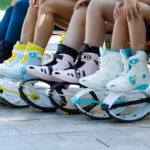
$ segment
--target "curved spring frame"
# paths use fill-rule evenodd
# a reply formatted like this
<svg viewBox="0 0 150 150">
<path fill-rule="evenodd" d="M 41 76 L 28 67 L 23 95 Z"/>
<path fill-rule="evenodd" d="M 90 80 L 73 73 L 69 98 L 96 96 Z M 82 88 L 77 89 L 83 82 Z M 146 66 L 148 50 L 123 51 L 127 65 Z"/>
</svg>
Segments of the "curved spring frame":
<svg viewBox="0 0 150 150">
<path fill-rule="evenodd" d="M 96 119 L 100 119 L 98 120 L 105 119 L 110 119 L 110 115 L 106 112 L 101 110 L 100 106 L 99 105 L 99 110 L 101 111 L 95 113 L 91 112 L 89 112 L 81 108 L 80 105 L 82 103 L 87 103 L 100 105 L 104 103 L 102 102 L 104 101 L 88 100 L 82 100 L 81 97 L 85 94 L 91 92 L 95 92 L 100 90 L 91 89 L 87 88 L 85 89 L 84 89 L 80 91 L 77 93 L 76 94 L 71 100 L 72 102 L 79 111 L 83 114 L 91 118 Z M 123 111 L 125 109 L 123 106 L 122 108 L 118 108 L 113 111 L 116 115 Z M 121 103 L 125 102 L 124 101 L 124 99 L 122 100 L 121 98 L 120 100 L 116 102 L 116 104 Z M 101 89 L 102 92 L 102 90 L 104 91 L 107 89 Z"/>
<path fill-rule="evenodd" d="M 67 99 L 68 95 L 65 95 L 63 92 L 64 89 L 68 89 L 70 83 L 61 82 L 63 83 L 48 82 L 43 80 L 37 79 L 31 79 L 22 82 L 19 87 L 19 91 L 22 99 L 30 105 L 34 107 L 43 111 L 46 111 L 51 112 L 56 111 L 57 108 L 70 114 L 77 114 L 81 113 L 75 108 L 77 107 L 72 108 L 68 108 L 64 107 L 67 105 Z M 48 97 L 50 101 L 53 106 L 47 107 L 45 106 L 44 108 L 42 105 L 42 107 L 36 104 L 30 100 L 28 96 L 26 96 L 23 89 L 26 88 L 32 88 L 33 85 L 30 84 L 34 81 L 40 81 L 49 84 L 50 87 L 48 93 L 44 95 Z M 82 108 L 86 110 L 88 111 L 97 105 L 98 104 L 87 104 L 89 105 Z M 98 101 L 98 99 L 96 95 L 92 92 L 89 94 L 95 99 Z M 60 100 L 59 101 L 55 98 L 52 96 L 59 96 Z M 31 87 L 26 87 L 25 84 L 27 83 L 31 85 Z M 36 91 L 34 92 L 38 94 L 38 93 L 38 91 Z M 43 94 L 44 93 L 39 93 L 39 94 Z"/>
<path fill-rule="evenodd" d="M 5 78 L 1 78 L 0 87 L 0 99 L 1 103 L 3 103 L 5 105 L 9 106 L 13 108 L 24 108 L 29 106 L 28 104 L 23 101 L 20 97 L 20 94 L 18 90 L 18 82 L 20 82 L 20 81 L 13 79 L 13 80 L 9 78 L 3 77 Z M 12 95 L 14 95 L 18 97 L 16 98 L 20 100 L 17 101 L 16 99 L 12 101 L 8 99 L 11 98 L 12 100 Z M 11 85 L 16 85 L 16 88 L 17 90 L 12 89 L 14 88 L 8 87 L 9 83 Z M 6 94 L 5 95 L 5 96 L 2 95 Z M 6 86 L 7 84 L 7 88 Z"/>
<path fill-rule="evenodd" d="M 110 116 L 118 120 L 118 121 L 125 122 L 132 122 L 140 120 L 144 118 L 148 115 L 149 115 L 150 111 L 150 94 L 147 93 L 149 92 L 143 91 L 138 91 L 140 92 L 146 97 L 144 98 L 143 98 L 131 101 L 126 102 L 119 104 L 113 104 L 113 102 L 114 102 L 121 96 L 125 95 L 127 93 L 123 93 L 111 92 L 110 93 L 105 99 L 102 105 L 102 109 L 107 112 Z M 114 112 L 112 110 L 117 108 L 126 107 L 126 110 L 129 106 L 133 106 L 135 107 L 135 111 L 131 112 L 132 113 L 126 114 L 126 113 L 122 115 L 120 114 L 118 115 L 114 114 Z M 139 104 L 141 104 L 138 108 L 136 107 L 135 106 Z"/>
<path fill-rule="evenodd" d="M 53 105 L 61 110 L 70 114 L 79 114 L 80 112 L 77 108 L 76 110 L 76 106 L 75 108 L 67 108 L 65 107 L 67 104 L 67 102 L 66 97 L 64 101 L 66 102 L 66 103 L 63 104 L 65 105 L 61 105 L 56 101 L 57 100 L 53 98 L 53 94 L 50 94 L 50 98 L 51 102 Z M 64 89 L 65 86 L 65 89 L 71 85 L 77 85 L 83 88 L 85 88 L 79 84 L 73 84 L 65 82 L 60 82 L 62 83 L 58 83 L 52 86 L 51 89 L 50 93 L 52 93 L 56 90 Z M 89 111 L 94 108 L 97 104 L 97 103 L 90 104 L 90 103 L 87 105 L 82 107 L 83 110 L 88 111 Z M 91 95 L 94 100 L 95 98 L 95 101 L 99 101 L 95 93 L 91 91 L 92 92 L 87 93 L 90 94 L 90 97 Z M 65 97 L 65 94 L 64 95 Z"/>
<path fill-rule="evenodd" d="M 35 97 L 37 94 L 37 98 L 38 98 L 38 94 L 41 94 L 47 96 L 47 98 L 49 94 L 39 93 L 38 92 L 37 90 L 36 92 L 34 88 L 34 84 L 32 84 L 32 82 L 36 82 L 35 83 L 39 81 L 46 83 L 50 86 L 56 83 L 52 82 L 48 82 L 43 80 L 37 79 L 33 78 L 35 79 L 30 79 L 22 81 L 19 86 L 19 90 L 21 98 L 28 104 L 35 108 L 45 112 L 53 112 L 57 110 L 57 108 L 52 106 L 41 106 L 32 102 L 33 99 L 34 101 L 34 98 L 32 98 L 32 100 L 29 99 L 29 98 L 24 91 L 25 88 L 31 90 L 35 91 L 33 93 L 35 94 Z M 61 93 L 61 91 L 58 91 L 58 93 Z M 26 86 L 27 83 L 29 86 Z M 35 98 L 36 100 L 36 96 Z"/>
</svg>

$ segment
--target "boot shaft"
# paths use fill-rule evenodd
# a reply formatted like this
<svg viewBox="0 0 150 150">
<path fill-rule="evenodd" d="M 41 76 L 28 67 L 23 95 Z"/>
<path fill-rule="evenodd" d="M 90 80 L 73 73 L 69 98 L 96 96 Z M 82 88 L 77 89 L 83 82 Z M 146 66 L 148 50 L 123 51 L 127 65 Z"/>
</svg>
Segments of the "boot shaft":
<svg viewBox="0 0 150 150">
<path fill-rule="evenodd" d="M 85 64 L 88 64 L 85 66 L 91 67 L 92 67 L 91 62 L 94 62 L 98 67 L 99 62 L 98 64 L 98 57 L 100 56 L 99 52 L 99 48 L 97 47 L 89 47 L 89 45 L 88 45 L 84 43 L 83 43 L 81 47 L 80 52 L 78 56 L 77 61 L 75 66 L 78 68 L 79 68 Z M 91 68 L 87 68 L 89 69 Z M 88 65 L 89 63 L 89 66 Z"/>
<path fill-rule="evenodd" d="M 78 54 L 77 50 L 74 49 L 68 46 L 63 44 L 59 44 L 57 51 L 55 55 L 60 55 L 58 54 L 63 55 L 67 55 L 73 58 L 74 63 L 75 62 L 78 55 Z"/>
<path fill-rule="evenodd" d="M 8 59 L 4 61 L 5 62 L 1 64 L 0 67 L 0 68 L 5 66 L 6 67 L 12 66 L 19 62 L 23 57 L 25 49 L 26 49 L 26 45 L 22 44 L 21 45 L 18 41 L 14 46 L 13 50 L 12 51 L 12 56 Z"/>
<path fill-rule="evenodd" d="M 4 62 L 6 64 L 13 65 L 18 62 L 23 58 L 24 52 L 26 48 L 26 45 L 25 44 L 21 44 L 18 42 L 17 42 L 14 47 L 12 51 L 12 55 L 9 59 Z"/>
<path fill-rule="evenodd" d="M 29 42 L 24 53 L 24 57 L 23 58 L 19 63 L 20 65 L 24 65 L 29 64 L 30 65 L 31 64 L 35 64 L 40 65 L 43 54 L 44 56 L 45 49 L 35 45 Z"/>
<path fill-rule="evenodd" d="M 98 47 L 92 46 L 91 47 L 87 44 L 83 43 L 80 50 L 79 56 L 82 60 L 82 61 L 86 62 L 90 60 L 91 59 L 96 60 L 94 61 L 98 61 L 98 57 L 100 56 L 99 49 Z"/>
<path fill-rule="evenodd" d="M 150 75 L 149 72 L 147 65 L 147 56 L 145 52 L 143 51 L 137 51 L 135 55 L 130 57 L 128 61 L 128 64 L 129 68 L 127 72 L 129 77 L 131 78 L 140 79 L 142 80 L 143 79 L 149 78 Z M 135 77 L 132 77 L 133 76 Z"/>
<path fill-rule="evenodd" d="M 116 74 L 120 73 L 119 74 L 123 71 L 123 66 L 121 58 L 119 51 L 109 50 L 105 50 L 104 48 L 100 47 L 100 51 L 101 57 L 99 58 L 101 69 L 106 71 L 107 72 L 111 72 L 115 74 L 118 73 Z"/>
<path fill-rule="evenodd" d="M 136 52 L 136 54 L 132 56 L 126 57 L 123 56 L 127 56 L 123 53 L 121 52 L 124 50 L 122 50 L 120 51 L 125 65 L 128 66 L 120 76 L 114 80 L 110 81 L 107 85 L 107 88 L 112 91 L 125 92 L 135 90 L 144 90 L 149 86 L 150 82 L 150 76 L 149 71 L 147 65 L 147 56 L 145 52 L 140 50 Z"/>
</svg>

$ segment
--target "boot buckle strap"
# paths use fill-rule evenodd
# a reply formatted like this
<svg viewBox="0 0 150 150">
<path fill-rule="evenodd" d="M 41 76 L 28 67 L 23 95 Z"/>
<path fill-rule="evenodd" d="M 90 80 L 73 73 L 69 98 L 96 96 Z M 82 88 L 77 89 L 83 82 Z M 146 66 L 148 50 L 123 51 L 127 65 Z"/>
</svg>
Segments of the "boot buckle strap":
<svg viewBox="0 0 150 150">
<path fill-rule="evenodd" d="M 129 61 L 130 64 L 135 64 L 139 62 L 139 59 L 132 59 L 130 60 Z"/>
<path fill-rule="evenodd" d="M 62 60 L 63 59 L 63 55 L 57 54 L 55 54 L 54 57 L 54 59 L 58 59 Z"/>
<path fill-rule="evenodd" d="M 34 58 L 39 57 L 37 58 L 42 58 L 42 56 L 43 55 L 32 52 L 29 53 L 25 52 L 26 55 L 27 53 L 30 57 Z"/>
<path fill-rule="evenodd" d="M 81 57 L 81 59 L 86 60 L 90 60 L 92 57 L 90 55 L 86 54 L 82 54 Z"/>
</svg>

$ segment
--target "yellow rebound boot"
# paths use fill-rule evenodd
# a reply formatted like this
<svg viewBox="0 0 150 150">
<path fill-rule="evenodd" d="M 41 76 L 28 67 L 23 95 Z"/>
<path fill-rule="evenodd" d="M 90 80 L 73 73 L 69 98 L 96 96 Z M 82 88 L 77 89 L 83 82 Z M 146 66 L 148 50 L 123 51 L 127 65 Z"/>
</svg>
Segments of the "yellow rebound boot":
<svg viewBox="0 0 150 150">
<path fill-rule="evenodd" d="M 29 42 L 24 53 L 24 56 L 20 62 L 11 67 L 7 68 L 8 69 L 4 71 L 3 70 L 2 75 L 10 78 L 22 80 L 24 79 L 28 79 L 32 77 L 33 76 L 29 74 L 26 69 L 28 65 L 41 65 L 41 59 L 45 51 L 45 49 L 35 45 Z"/>
<path fill-rule="evenodd" d="M 6 71 L 7 69 L 8 71 L 8 68 L 13 66 L 19 62 L 21 61 L 24 56 L 24 52 L 26 48 L 26 45 L 24 44 L 20 44 L 20 42 L 17 42 L 14 47 L 12 51 L 12 56 L 7 60 L 6 60 L 1 64 L 0 65 L 0 75 L 2 75 L 2 73 Z"/>
</svg>

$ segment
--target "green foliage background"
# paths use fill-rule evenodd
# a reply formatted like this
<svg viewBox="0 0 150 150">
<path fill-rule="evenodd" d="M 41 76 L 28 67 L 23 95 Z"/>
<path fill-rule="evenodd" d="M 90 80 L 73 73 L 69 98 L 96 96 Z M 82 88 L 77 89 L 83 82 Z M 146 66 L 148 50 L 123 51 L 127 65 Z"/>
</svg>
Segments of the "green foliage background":
<svg viewBox="0 0 150 150">
<path fill-rule="evenodd" d="M 0 0 L 0 10 L 4 10 L 8 7 L 10 6 L 12 0 Z"/>
</svg>

